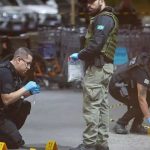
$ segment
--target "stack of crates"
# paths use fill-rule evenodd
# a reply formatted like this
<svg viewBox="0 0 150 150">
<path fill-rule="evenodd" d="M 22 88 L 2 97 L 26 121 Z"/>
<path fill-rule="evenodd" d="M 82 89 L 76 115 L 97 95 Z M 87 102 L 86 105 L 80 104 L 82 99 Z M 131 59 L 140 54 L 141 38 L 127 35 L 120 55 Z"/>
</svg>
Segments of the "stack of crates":
<svg viewBox="0 0 150 150">
<path fill-rule="evenodd" d="M 118 38 L 117 47 L 123 47 L 127 49 L 128 54 L 129 58 L 131 58 L 135 56 L 140 54 L 141 52 L 146 51 L 150 51 L 150 41 L 149 43 L 150 36 L 150 32 L 145 32 L 141 29 L 120 29 L 119 33 L 118 34 Z"/>
<path fill-rule="evenodd" d="M 30 43 L 29 38 L 25 33 L 24 35 L 20 36 L 8 36 L 8 46 L 10 47 L 8 47 L 11 51 L 11 53 L 14 53 L 15 50 L 21 47 L 29 47 L 30 46 L 29 41 Z"/>
<path fill-rule="evenodd" d="M 29 48 L 33 51 L 37 51 L 39 47 L 39 36 L 38 32 L 30 32 L 25 34 L 28 36 L 29 40 Z"/>
<path fill-rule="evenodd" d="M 78 28 L 73 27 L 70 27 L 66 28 L 62 28 L 61 32 L 61 36 L 60 41 L 61 41 L 60 46 L 61 44 L 60 48 L 61 46 L 60 55 L 60 61 L 62 65 L 63 63 L 62 67 L 63 73 L 67 78 L 67 61 L 69 56 L 73 53 L 78 52 L 81 48 L 81 36 L 80 29 Z"/>
<path fill-rule="evenodd" d="M 44 59 L 49 59 L 54 58 L 56 57 L 56 53 L 55 44 L 56 46 L 55 41 L 55 31 L 57 30 L 53 29 L 52 29 L 48 27 L 43 27 L 45 28 L 41 28 L 38 30 L 39 38 L 39 48 L 38 50 L 40 54 L 41 54 Z"/>
</svg>

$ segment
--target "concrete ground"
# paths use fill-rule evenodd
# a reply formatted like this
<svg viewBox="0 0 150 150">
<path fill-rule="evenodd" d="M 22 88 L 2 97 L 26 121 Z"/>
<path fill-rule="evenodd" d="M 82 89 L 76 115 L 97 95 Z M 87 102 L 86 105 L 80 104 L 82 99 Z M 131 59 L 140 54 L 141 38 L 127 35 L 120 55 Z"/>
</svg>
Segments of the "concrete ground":
<svg viewBox="0 0 150 150">
<path fill-rule="evenodd" d="M 82 92 L 78 90 L 69 89 L 69 90 L 65 89 L 61 90 L 57 89 L 43 90 L 40 94 L 31 96 L 29 99 L 32 103 L 32 108 L 31 113 L 22 129 L 20 131 L 26 143 L 26 148 L 21 149 L 29 149 L 30 147 L 38 149 L 44 150 L 46 143 L 50 140 L 56 140 L 58 147 L 58 149 L 63 150 L 67 150 L 71 147 L 75 147 L 82 142 L 82 131 L 83 133 L 85 123 L 82 117 Z M 110 136 L 109 140 L 110 150 L 150 150 L 150 136 L 146 135 L 137 135 L 133 134 L 121 135 L 114 134 L 112 129 L 115 123 L 116 122 L 110 121 Z M 117 120 L 123 114 L 126 109 L 124 106 L 117 107 L 118 102 L 109 97 L 110 105 L 116 105 L 110 111 L 110 116 L 112 120 Z"/>
</svg>

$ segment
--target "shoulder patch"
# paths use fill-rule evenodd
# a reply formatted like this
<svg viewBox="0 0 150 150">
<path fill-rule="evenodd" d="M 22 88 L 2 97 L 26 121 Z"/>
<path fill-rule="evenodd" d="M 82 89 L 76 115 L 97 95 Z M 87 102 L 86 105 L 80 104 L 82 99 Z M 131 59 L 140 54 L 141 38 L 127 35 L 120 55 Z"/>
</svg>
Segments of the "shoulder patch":
<svg viewBox="0 0 150 150">
<path fill-rule="evenodd" d="M 104 26 L 102 25 L 97 25 L 97 29 L 100 30 L 104 30 Z"/>
</svg>

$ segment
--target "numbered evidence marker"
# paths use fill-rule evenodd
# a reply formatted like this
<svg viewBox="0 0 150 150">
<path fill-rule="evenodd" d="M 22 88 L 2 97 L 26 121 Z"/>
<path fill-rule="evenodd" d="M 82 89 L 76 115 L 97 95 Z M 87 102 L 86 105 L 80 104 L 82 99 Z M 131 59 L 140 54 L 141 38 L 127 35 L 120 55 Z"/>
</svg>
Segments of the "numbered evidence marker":
<svg viewBox="0 0 150 150">
<path fill-rule="evenodd" d="M 58 148 L 56 142 L 57 141 L 51 140 L 47 142 L 49 143 L 46 144 L 46 146 L 45 150 L 58 150 Z"/>
<path fill-rule="evenodd" d="M 148 126 L 144 124 L 143 124 L 147 131 L 147 134 L 150 135 L 150 126 Z"/>
<path fill-rule="evenodd" d="M 150 127 L 147 128 L 148 134 L 149 136 L 150 134 Z"/>
<path fill-rule="evenodd" d="M 5 143 L 4 142 L 0 142 L 0 150 L 7 150 L 7 147 Z"/>
</svg>

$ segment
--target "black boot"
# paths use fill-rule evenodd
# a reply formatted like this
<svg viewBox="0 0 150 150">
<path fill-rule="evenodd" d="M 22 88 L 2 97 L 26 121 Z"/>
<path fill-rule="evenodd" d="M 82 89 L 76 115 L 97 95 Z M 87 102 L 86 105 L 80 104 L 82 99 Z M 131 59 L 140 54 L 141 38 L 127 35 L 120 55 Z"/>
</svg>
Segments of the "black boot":
<svg viewBox="0 0 150 150">
<path fill-rule="evenodd" d="M 96 146 L 89 145 L 81 144 L 80 145 L 74 148 L 70 148 L 70 150 L 96 150 Z"/>
<path fill-rule="evenodd" d="M 97 150 L 109 150 L 109 147 L 107 143 L 107 145 L 103 145 L 97 144 L 96 149 Z"/>
<path fill-rule="evenodd" d="M 135 127 L 132 126 L 130 130 L 130 133 L 138 134 L 142 134 L 143 135 L 148 134 L 148 130 L 143 126 L 141 125 L 139 125 Z"/>
<path fill-rule="evenodd" d="M 4 136 L 6 137 L 2 137 L 2 134 L 0 137 L 0 141 L 6 143 L 8 149 L 18 149 L 24 145 L 25 144 L 24 140 L 22 140 L 17 143 L 13 142 L 11 138 Z"/>
<path fill-rule="evenodd" d="M 117 123 L 114 127 L 113 129 L 115 133 L 120 134 L 128 134 L 128 132 L 125 126 L 126 125 L 124 125 Z"/>
</svg>

